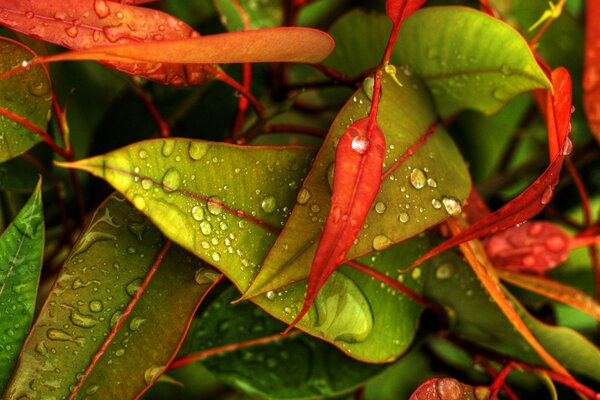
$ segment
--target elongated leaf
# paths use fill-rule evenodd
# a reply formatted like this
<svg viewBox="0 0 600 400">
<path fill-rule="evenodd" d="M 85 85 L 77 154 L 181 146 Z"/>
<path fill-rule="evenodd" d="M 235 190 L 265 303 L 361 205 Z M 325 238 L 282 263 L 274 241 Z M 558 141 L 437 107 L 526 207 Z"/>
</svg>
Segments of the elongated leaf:
<svg viewBox="0 0 600 400">
<path fill-rule="evenodd" d="M 198 304 L 219 274 L 190 256 L 182 249 L 170 244 L 145 218 L 120 197 L 114 195 L 100 207 L 87 228 L 77 242 L 51 292 L 29 336 L 18 361 L 18 365 L 3 395 L 8 398 L 76 398 L 127 399 L 136 397 L 158 378 L 177 350 Z"/>
<path fill-rule="evenodd" d="M 31 197 L 16 217 L 12 224 L 7 228 L 0 238 L 0 304 L 0 392 L 1 394 L 9 378 L 17 359 L 20 350 L 32 322 L 42 261 L 44 242 L 44 235 L 43 212 L 41 198 L 41 180 L 36 187 Z"/>
<path fill-rule="evenodd" d="M 426 0 L 386 0 L 386 13 L 390 19 L 393 23 L 398 25 L 402 23 L 402 21 L 408 17 L 421 7 Z"/>
<path fill-rule="evenodd" d="M 312 150 L 289 147 L 285 148 L 249 147 L 180 139 L 167 139 L 141 142 L 107 154 L 67 165 L 89 171 L 105 179 L 121 191 L 171 239 L 224 272 L 241 291 L 246 290 L 284 223 L 297 198 L 300 183 L 306 174 L 314 155 Z M 422 306 L 409 297 L 401 294 L 358 270 L 343 265 L 329 280 L 316 298 L 310 321 L 301 321 L 298 327 L 313 335 L 334 343 L 352 357 L 373 362 L 391 361 L 402 354 L 411 343 Z M 422 280 L 421 270 L 407 275 L 399 275 L 396 270 L 405 266 L 430 246 L 424 238 L 417 238 L 362 258 L 358 262 L 387 276 L 394 276 L 418 294 Z M 301 307 L 307 285 L 301 283 L 254 298 L 255 302 L 276 318 L 289 323 Z M 311 259 L 301 267 L 308 271 Z"/>
<path fill-rule="evenodd" d="M 367 364 L 355 361 L 328 344 L 304 334 L 280 336 L 286 325 L 272 318 L 251 303 L 245 302 L 233 305 L 228 304 L 238 296 L 237 291 L 229 290 L 219 297 L 203 314 L 189 334 L 188 356 L 196 353 L 201 354 L 209 350 L 238 345 L 239 348 L 212 355 L 201 359 L 202 363 L 208 367 L 210 371 L 229 384 L 246 393 L 267 398 L 287 399 L 298 398 L 318 398 L 334 396 L 351 390 L 383 370 L 387 366 L 379 364 Z M 271 342 L 252 344 L 263 339 L 271 339 Z"/>
<path fill-rule="evenodd" d="M 403 23 L 398 39 L 399 55 L 401 62 L 408 64 L 421 76 L 433 94 L 437 108 L 442 116 L 447 116 L 461 109 L 468 108 L 490 114 L 496 112 L 509 100 L 517 94 L 537 88 L 550 88 L 550 83 L 536 62 L 525 40 L 509 25 L 484 13 L 465 7 L 430 7 L 416 12 Z"/>
<path fill-rule="evenodd" d="M 586 36 L 584 62 L 584 75 L 583 79 L 584 99 L 584 105 L 586 116 L 588 120 L 590 128 L 596 140 L 600 143 L 600 26 L 597 21 L 600 17 L 600 5 L 598 1 L 586 0 Z"/>
<path fill-rule="evenodd" d="M 0 0 L 0 23 L 11 29 L 39 39 L 77 50 L 128 43 L 152 42 L 157 43 L 166 40 L 197 38 L 199 34 L 181 21 L 157 10 L 102 0 L 70 0 L 58 1 Z M 128 73 L 166 84 L 177 86 L 200 84 L 213 78 L 213 72 L 219 68 L 212 65 L 210 73 L 203 65 L 187 65 L 182 62 L 174 63 L 178 58 L 172 57 L 164 63 L 136 61 L 132 63 L 114 62 L 107 62 L 108 65 Z"/>
<path fill-rule="evenodd" d="M 157 42 L 149 42 L 99 47 L 64 53 L 44 58 L 45 62 L 72 60 L 107 60 L 127 62 L 169 63 L 176 59 L 178 63 L 195 64 L 262 62 L 293 62 L 312 63 L 319 62 L 330 54 L 333 49 L 334 41 L 326 33 L 312 28 L 292 27 L 281 27 L 239 32 L 233 32 L 200 37 L 195 37 L 182 40 L 164 40 Z"/>
<path fill-rule="evenodd" d="M 559 180 L 560 173 L 565 156 L 571 152 L 572 145 L 568 136 L 570 129 L 571 101 L 571 81 L 568 71 L 562 68 L 557 68 L 552 74 L 554 93 L 551 101 L 548 101 L 547 115 L 548 135 L 554 139 L 560 149 L 544 172 L 529 186 L 517 196 L 496 211 L 482 218 L 468 228 L 431 250 L 419 259 L 416 264 L 458 244 L 506 229 L 528 220 L 538 214 L 552 199 L 553 191 Z"/>
<path fill-rule="evenodd" d="M 352 259 L 389 246 L 412 236 L 445 219 L 451 214 L 460 212 L 462 200 L 466 198 L 471 188 L 467 170 L 459 153 L 451 140 L 437 123 L 431 102 L 424 88 L 417 79 L 401 73 L 398 78 L 405 84 L 402 88 L 386 73 L 382 81 L 382 96 L 378 111 L 377 121 L 383 132 L 388 146 L 383 166 L 383 177 L 378 195 L 354 246 L 348 252 L 346 259 Z M 331 182 L 334 172 L 335 144 L 353 121 L 363 118 L 369 109 L 370 101 L 367 93 L 371 89 L 363 89 L 356 92 L 337 116 L 310 172 L 304 181 L 291 216 L 264 263 L 251 288 L 245 293 L 245 297 L 251 297 L 307 277 L 309 273 L 308 267 L 313 259 L 316 251 L 318 238 L 324 226 L 325 218 L 330 212 Z"/>
<path fill-rule="evenodd" d="M 543 364 L 540 358 L 515 329 L 497 305 L 491 301 L 488 293 L 481 285 L 470 266 L 457 254 L 447 250 L 433 259 L 433 268 L 428 270 L 424 292 L 427 297 L 450 310 L 449 317 L 452 333 L 463 339 L 474 342 L 482 346 L 526 362 Z M 568 370 L 588 376 L 600 382 L 600 353 L 596 347 L 576 332 L 568 328 L 551 326 L 542 323 L 530 315 L 508 292 L 504 291 L 527 326 L 548 352 Z"/>
<path fill-rule="evenodd" d="M 14 115 L 21 118 L 44 130 L 50 118 L 51 92 L 49 78 L 45 70 L 40 66 L 33 66 L 0 80 L 0 107 L 4 112 L 0 113 L 0 162 L 13 158 L 23 153 L 41 141 L 41 137 L 15 120 Z M 6 38 L 0 38 L 0 74 L 10 70 L 24 61 L 33 58 L 35 55 L 18 43 Z"/>
<path fill-rule="evenodd" d="M 380 187 L 382 172 L 382 163 L 386 153 L 385 139 L 380 127 L 374 121 L 372 126 L 369 118 L 363 118 L 350 125 L 339 140 L 335 153 L 334 175 L 330 210 L 310 269 L 307 291 L 302 309 L 298 313 L 288 330 L 305 315 L 322 287 L 333 272 L 345 259 L 348 252 L 357 238 Z"/>
<path fill-rule="evenodd" d="M 490 390 L 486 387 L 475 387 L 463 383 L 453 378 L 434 378 L 425 382 L 415 390 L 409 400 L 477 400 L 487 398 L 490 396 Z"/>
</svg>

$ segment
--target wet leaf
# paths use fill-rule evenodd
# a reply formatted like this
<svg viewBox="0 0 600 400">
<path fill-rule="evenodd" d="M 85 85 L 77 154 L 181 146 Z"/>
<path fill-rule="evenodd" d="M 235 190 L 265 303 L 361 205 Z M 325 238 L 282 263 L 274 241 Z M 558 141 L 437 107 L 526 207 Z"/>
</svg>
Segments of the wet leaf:
<svg viewBox="0 0 600 400">
<path fill-rule="evenodd" d="M 586 5 L 586 37 L 584 61 L 584 75 L 583 79 L 584 99 L 584 105 L 586 116 L 588 120 L 590 128 L 596 140 L 600 143 L 600 27 L 597 22 L 600 17 L 600 4 L 596 1 L 587 0 Z"/>
<path fill-rule="evenodd" d="M 249 302 L 228 304 L 239 296 L 235 290 L 229 290 L 218 298 L 202 315 L 188 335 L 189 345 L 187 356 L 197 353 L 201 354 L 209 350 L 237 344 L 239 348 L 217 353 L 200 360 L 209 370 L 227 383 L 248 394 L 268 398 L 288 399 L 297 398 L 314 398 L 329 397 L 350 391 L 383 370 L 387 366 L 379 364 L 366 364 L 353 360 L 328 344 L 304 334 L 280 336 L 286 325 L 274 319 Z M 252 344 L 254 341 L 271 338 L 267 343 Z"/>
<path fill-rule="evenodd" d="M 284 223 L 297 198 L 301 180 L 305 177 L 314 155 L 314 151 L 304 148 L 239 146 L 182 139 L 166 139 L 141 142 L 107 154 L 67 165 L 71 167 L 86 170 L 103 178 L 125 194 L 134 205 L 145 213 L 168 237 L 222 271 L 242 292 L 246 290 Z M 310 321 L 301 321 L 298 326 L 309 333 L 334 343 L 352 357 L 373 362 L 391 361 L 406 351 L 412 340 L 422 306 L 410 298 L 357 270 L 344 266 L 334 273 L 315 300 Z M 407 286 L 418 293 L 423 282 L 420 268 L 405 277 L 397 274 L 397 269 L 406 266 L 429 247 L 428 242 L 419 237 L 358 260 L 362 264 L 376 269 L 382 274 L 404 280 Z M 301 307 L 306 289 L 305 281 L 258 297 L 252 300 L 275 317 L 289 323 Z M 310 257 L 302 269 L 309 271 Z M 440 145 L 449 147 L 448 141 Z"/>
<path fill-rule="evenodd" d="M 409 400 L 476 400 L 488 398 L 490 394 L 490 390 L 486 387 L 476 387 L 465 384 L 453 378 L 434 378 L 425 382 L 414 391 Z"/>
<path fill-rule="evenodd" d="M 522 361 L 543 365 L 541 359 L 514 328 L 497 304 L 493 302 L 471 268 L 457 253 L 446 251 L 434 259 L 426 277 L 424 294 L 433 301 L 445 307 L 448 311 L 451 332 L 459 337 L 495 351 L 503 353 Z M 547 351 L 562 365 L 572 372 L 579 373 L 600 381 L 600 353 L 597 348 L 578 333 L 568 328 L 546 325 L 533 317 L 504 289 L 503 291 L 527 326 Z"/>
<path fill-rule="evenodd" d="M 425 0 L 386 0 L 386 13 L 390 19 L 394 24 L 401 24 L 403 20 L 407 18 L 422 6 Z"/>
<path fill-rule="evenodd" d="M 49 79 L 45 70 L 40 66 L 32 66 L 6 78 L 0 79 L 0 108 L 23 119 L 44 130 L 50 118 L 51 90 Z M 13 158 L 23 153 L 41 141 L 41 137 L 3 112 L 0 116 L 0 162 Z M 23 61 L 32 59 L 35 55 L 18 43 L 6 38 L 0 38 L 0 74 L 19 66 Z"/>
<path fill-rule="evenodd" d="M 1 394 L 10 376 L 32 321 L 37 293 L 44 245 L 44 233 L 43 212 L 41 198 L 41 182 L 40 180 L 32 195 L 11 224 L 0 237 L 0 386 Z"/>
<path fill-rule="evenodd" d="M 445 117 L 465 108 L 473 109 L 489 114 L 496 112 L 513 97 L 520 93 L 538 88 L 550 89 L 550 83 L 536 62 L 525 40 L 509 25 L 484 13 L 465 7 L 429 7 L 415 13 L 403 23 L 398 39 L 398 54 L 401 62 L 410 65 L 425 82 L 431 91 L 440 114 Z"/>
<path fill-rule="evenodd" d="M 459 213 L 461 209 L 461 201 L 467 197 L 470 189 L 470 181 L 464 162 L 454 144 L 437 122 L 430 99 L 418 80 L 400 72 L 397 77 L 405 86 L 401 87 L 385 73 L 382 82 L 382 97 L 379 105 L 377 121 L 383 132 L 388 145 L 383 167 L 383 177 L 379 191 L 356 242 L 344 259 L 352 259 L 389 246 L 412 236 L 443 220 L 452 214 Z M 335 145 L 352 122 L 366 116 L 370 108 L 369 89 L 364 88 L 356 92 L 346 104 L 335 120 L 299 193 L 291 216 L 245 297 L 251 297 L 307 277 L 316 251 L 318 239 L 325 224 L 325 219 L 330 212 L 331 191 L 330 186 L 334 173 Z"/>
<path fill-rule="evenodd" d="M 101 399 L 134 398 L 157 379 L 176 352 L 199 303 L 219 274 L 166 240 L 144 217 L 120 197 L 112 196 L 100 207 L 71 252 L 30 334 L 19 358 L 18 365 L 4 394 L 10 398 L 26 396 L 30 398 L 85 398 L 92 395 Z"/>
<path fill-rule="evenodd" d="M 284 20 L 283 5 L 283 0 L 262 0 L 259 2 L 252 0 L 213 0 L 213 3 L 220 16 L 221 21 L 228 31 L 240 31 L 245 29 L 245 22 L 249 29 L 257 29 L 274 27 L 283 25 Z"/>
<path fill-rule="evenodd" d="M 76 50 L 133 43 L 150 42 L 158 43 L 171 40 L 195 38 L 200 35 L 181 21 L 158 10 L 102 0 L 66 0 L 58 2 L 19 0 L 0 0 L 0 24 L 29 36 Z M 208 71 L 204 65 L 188 65 L 181 63 L 171 63 L 178 57 L 172 57 L 164 63 L 156 62 L 106 62 L 111 66 L 124 72 L 162 83 L 176 86 L 197 85 L 214 78 L 213 73 L 215 69 Z M 18 61 L 30 60 L 31 56 Z"/>
<path fill-rule="evenodd" d="M 505 270 L 526 272 L 542 274 L 549 270 L 554 268 L 563 263 L 568 258 L 570 250 L 570 236 L 561 228 L 549 222 L 534 221 L 518 225 L 492 235 L 486 239 L 485 244 L 486 252 L 494 267 Z"/>
</svg>

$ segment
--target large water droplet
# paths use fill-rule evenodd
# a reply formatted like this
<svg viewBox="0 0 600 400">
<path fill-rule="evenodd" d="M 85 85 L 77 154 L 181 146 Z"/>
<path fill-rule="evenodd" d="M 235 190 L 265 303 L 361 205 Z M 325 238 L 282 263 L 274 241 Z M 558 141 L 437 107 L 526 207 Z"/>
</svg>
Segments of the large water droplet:
<svg viewBox="0 0 600 400">
<path fill-rule="evenodd" d="M 443 206 L 442 202 L 438 199 L 434 198 L 433 200 L 432 198 L 432 205 L 435 209 L 439 209 L 443 207 Z"/>
<path fill-rule="evenodd" d="M 191 159 L 196 160 L 198 160 L 202 159 L 207 152 L 208 148 L 208 146 L 206 143 L 202 143 L 194 141 L 192 141 L 189 146 L 188 153 Z"/>
<path fill-rule="evenodd" d="M 93 317 L 79 313 L 77 310 L 73 309 L 72 308 L 69 318 L 74 325 L 84 328 L 91 328 L 100 322 Z"/>
<path fill-rule="evenodd" d="M 146 321 L 146 319 L 139 317 L 134 317 L 131 321 L 129 325 L 130 330 L 135 331 L 137 331 Z"/>
<path fill-rule="evenodd" d="M 549 203 L 551 200 L 553 196 L 553 190 L 552 186 L 547 186 L 542 195 L 542 196 L 540 200 L 541 204 L 545 205 Z"/>
<path fill-rule="evenodd" d="M 267 299 L 272 300 L 274 300 L 276 297 L 276 295 L 274 291 L 270 291 L 266 293 L 266 295 Z"/>
<path fill-rule="evenodd" d="M 139 278 L 132 281 L 127 285 L 125 289 L 128 295 L 130 296 L 134 296 L 141 286 L 142 280 L 143 279 Z"/>
<path fill-rule="evenodd" d="M 207 208 L 209 212 L 210 213 L 214 215 L 220 215 L 223 211 L 223 204 L 222 200 L 218 197 L 216 196 L 212 196 L 207 202 Z"/>
<path fill-rule="evenodd" d="M 386 211 L 386 207 L 385 203 L 381 202 L 377 202 L 375 205 L 375 210 L 378 214 L 382 214 Z"/>
<path fill-rule="evenodd" d="M 401 223 L 407 223 L 409 220 L 409 214 L 408 214 L 404 212 L 402 214 L 401 212 L 398 218 Z"/>
<path fill-rule="evenodd" d="M 570 155 L 572 151 L 573 147 L 572 141 L 567 137 L 565 140 L 562 151 L 563 156 L 564 155 Z"/>
<path fill-rule="evenodd" d="M 211 234 L 213 228 L 211 223 L 207 221 L 202 221 L 200 224 L 200 228 L 202 233 L 207 236 Z"/>
<path fill-rule="evenodd" d="M 392 242 L 387 236 L 383 235 L 379 235 L 375 236 L 372 243 L 373 249 L 378 251 L 386 248 L 393 244 L 392 243 Z"/>
<path fill-rule="evenodd" d="M 109 14 L 110 16 L 110 10 L 105 0 L 95 0 L 94 3 L 94 9 L 99 18 L 106 18 Z"/>
<path fill-rule="evenodd" d="M 446 211 L 449 215 L 459 215 L 462 211 L 462 206 L 460 200 L 454 197 L 450 196 L 446 196 L 442 198 L 442 202 Z"/>
<path fill-rule="evenodd" d="M 168 157 L 172 154 L 175 147 L 175 141 L 173 140 L 165 140 L 163 144 L 162 151 L 163 156 Z"/>
<path fill-rule="evenodd" d="M 163 187 L 165 190 L 170 192 L 178 189 L 181 182 L 181 176 L 178 170 L 174 168 L 169 168 L 164 175 L 162 181 Z"/>
<path fill-rule="evenodd" d="M 78 30 L 77 26 L 73 25 L 65 29 L 65 33 L 70 37 L 72 38 L 76 38 L 78 35 Z"/>
<path fill-rule="evenodd" d="M 152 179 L 148 178 L 143 178 L 141 181 L 142 188 L 146 190 L 152 189 L 153 183 Z"/>
<path fill-rule="evenodd" d="M 360 136 L 356 136 L 352 141 L 351 145 L 353 150 L 360 154 L 363 154 L 368 150 L 369 146 L 369 141 L 366 137 Z"/>
<path fill-rule="evenodd" d="M 192 217 L 197 221 L 201 221 L 204 219 L 205 213 L 203 207 L 199 205 L 195 206 L 191 209 L 191 211 Z"/>
<path fill-rule="evenodd" d="M 261 203 L 261 207 L 265 213 L 271 213 L 275 210 L 276 206 L 276 198 L 273 196 L 268 196 L 263 199 Z"/>
<path fill-rule="evenodd" d="M 564 237 L 561 235 L 556 234 L 558 235 L 553 235 L 548 238 L 547 239 L 545 243 L 546 248 L 551 251 L 557 252 L 562 251 L 566 248 L 568 244 Z"/>
<path fill-rule="evenodd" d="M 301 205 L 303 205 L 307 203 L 311 197 L 311 192 L 307 189 L 303 187 L 299 192 L 297 196 L 297 203 Z"/>
<path fill-rule="evenodd" d="M 89 302 L 89 308 L 91 312 L 98 313 L 102 311 L 103 309 L 103 305 L 102 301 L 98 300 L 93 300 Z"/>
<path fill-rule="evenodd" d="M 427 181 L 427 177 L 423 170 L 419 168 L 414 168 L 411 172 L 409 177 L 409 181 L 414 188 L 417 189 L 422 189 L 425 185 Z"/>
</svg>

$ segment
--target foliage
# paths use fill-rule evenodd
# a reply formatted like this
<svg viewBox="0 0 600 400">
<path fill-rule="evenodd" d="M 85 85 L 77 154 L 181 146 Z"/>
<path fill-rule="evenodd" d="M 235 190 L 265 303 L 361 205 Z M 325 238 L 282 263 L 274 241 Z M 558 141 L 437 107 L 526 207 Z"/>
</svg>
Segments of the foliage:
<svg viewBox="0 0 600 400">
<path fill-rule="evenodd" d="M 596 345 L 600 315 L 600 207 L 598 117 L 600 112 L 597 2 L 566 0 L 449 1 L 441 0 L 334 1 L 324 0 L 70 0 L 60 1 L 0 0 L 0 225 L 0 399 L 254 399 L 391 399 L 598 398 L 600 353 Z"/>
</svg>

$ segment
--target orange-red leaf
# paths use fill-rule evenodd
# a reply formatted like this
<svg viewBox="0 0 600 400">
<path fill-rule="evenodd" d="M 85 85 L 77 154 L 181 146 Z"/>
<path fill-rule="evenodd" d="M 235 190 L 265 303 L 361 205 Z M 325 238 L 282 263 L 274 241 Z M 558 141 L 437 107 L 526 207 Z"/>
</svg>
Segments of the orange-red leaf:
<svg viewBox="0 0 600 400">
<path fill-rule="evenodd" d="M 541 274 L 563 263 L 568 257 L 570 249 L 570 236 L 560 227 L 548 222 L 535 221 L 515 226 L 490 236 L 485 242 L 485 248 L 490 260 L 496 268 L 504 270 L 528 272 Z"/>
<path fill-rule="evenodd" d="M 379 190 L 382 173 L 382 163 L 386 153 L 384 133 L 375 122 L 369 130 L 369 118 L 363 118 L 351 124 L 339 141 L 336 150 L 331 205 L 330 211 L 313 260 L 308 280 L 308 286 L 304 301 L 303 309 L 299 313 L 288 329 L 301 319 L 308 310 L 327 279 L 344 260 L 348 251 L 358 236 L 366 217 Z"/>
<path fill-rule="evenodd" d="M 586 3 L 586 36 L 584 60 L 584 69 L 583 84 L 584 96 L 583 96 L 585 112 L 589 123 L 590 128 L 597 141 L 600 143 L 600 23 L 600 2 L 596 0 L 588 0 Z"/>
<path fill-rule="evenodd" d="M 535 181 L 520 194 L 498 210 L 482 218 L 468 228 L 428 252 L 412 265 L 416 265 L 443 251 L 459 244 L 498 232 L 524 222 L 538 214 L 552 198 L 554 188 L 558 182 L 565 155 L 570 153 L 572 145 L 568 137 L 570 131 L 571 101 L 571 80 L 568 71 L 563 68 L 558 68 L 552 72 L 551 80 L 554 90 L 552 101 L 548 103 L 547 116 L 548 134 L 558 139 L 560 151 L 556 155 L 547 168 Z"/>
<path fill-rule="evenodd" d="M 391 20 L 395 25 L 399 24 L 405 19 L 420 8 L 426 0 L 386 0 L 386 13 Z"/>
<path fill-rule="evenodd" d="M 474 387 L 463 383 L 453 378 L 433 378 L 420 385 L 411 396 L 409 400 L 475 400 L 489 397 L 490 391 L 487 387 Z"/>
<path fill-rule="evenodd" d="M 200 36 L 192 28 L 176 18 L 157 10 L 101 0 L 71 0 L 49 1 L 11 0 L 0 0 L 0 24 L 35 38 L 77 50 L 117 44 L 135 43 L 194 38 Z M 200 84 L 213 78 L 213 74 L 204 65 L 169 64 L 158 62 L 139 62 L 127 63 L 111 61 L 106 64 L 127 73 L 162 83 L 179 86 Z"/>
</svg>

